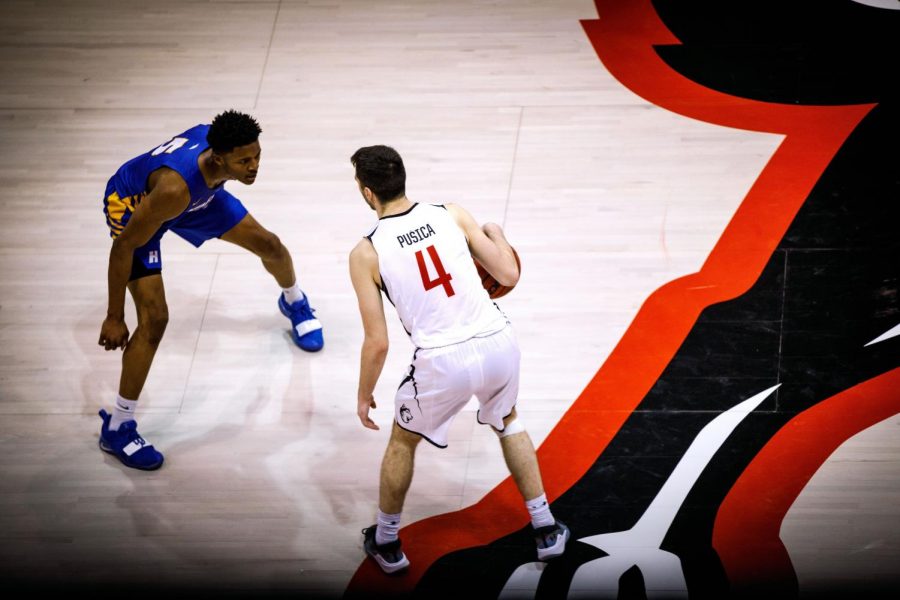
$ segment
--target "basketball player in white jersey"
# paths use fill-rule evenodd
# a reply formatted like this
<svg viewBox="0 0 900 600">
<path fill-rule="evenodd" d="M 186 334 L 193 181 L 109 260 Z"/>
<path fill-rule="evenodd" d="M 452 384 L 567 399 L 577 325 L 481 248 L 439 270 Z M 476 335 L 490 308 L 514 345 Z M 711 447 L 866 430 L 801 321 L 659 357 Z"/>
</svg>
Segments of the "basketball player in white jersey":
<svg viewBox="0 0 900 600">
<path fill-rule="evenodd" d="M 441 449 L 447 446 L 447 433 L 453 419 L 474 395 L 479 400 L 478 422 L 491 426 L 497 433 L 507 465 L 531 515 L 539 559 L 546 560 L 563 554 L 569 534 L 567 526 L 554 519 L 545 496 L 534 446 L 515 412 L 518 389 L 520 353 L 510 323 L 484 290 L 473 262 L 473 256 L 503 285 L 515 285 L 519 275 L 514 255 L 499 225 L 489 223 L 480 228 L 470 214 L 456 204 L 436 205 L 413 203 L 405 195 L 405 169 L 399 153 L 387 146 L 361 147 L 351 158 L 361 195 L 379 218 L 377 225 L 350 253 L 350 273 L 358 299 L 365 334 L 361 355 L 357 413 L 365 428 L 379 429 L 368 413 L 375 405 L 373 392 L 388 353 L 388 335 L 381 292 L 396 308 L 415 349 L 410 367 L 396 394 L 391 436 L 382 462 L 377 523 L 363 530 L 365 550 L 387 574 L 409 566 L 398 536 L 403 504 L 412 478 L 415 450 L 422 437 Z"/>
</svg>

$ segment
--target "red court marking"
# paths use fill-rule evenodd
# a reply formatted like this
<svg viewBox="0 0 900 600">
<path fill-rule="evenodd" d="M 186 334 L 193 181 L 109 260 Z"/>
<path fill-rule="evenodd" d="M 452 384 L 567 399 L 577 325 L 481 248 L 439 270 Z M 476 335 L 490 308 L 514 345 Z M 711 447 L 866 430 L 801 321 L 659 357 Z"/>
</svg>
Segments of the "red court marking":
<svg viewBox="0 0 900 600">
<path fill-rule="evenodd" d="M 785 515 L 803 489 L 822 464 L 843 442 L 860 432 L 900 412 L 900 367 L 859 384 L 817 404 L 796 416 L 779 430 L 746 468 L 720 506 L 713 530 L 713 546 L 719 555 L 732 586 L 742 588 L 763 585 L 767 583 L 795 579 L 792 564 L 779 535 L 780 527 Z"/>
<path fill-rule="evenodd" d="M 785 105 L 746 100 L 706 89 L 671 70 L 655 53 L 653 45 L 680 43 L 657 17 L 650 0 L 595 0 L 601 19 L 581 22 L 604 67 L 627 88 L 653 104 L 689 118 L 740 129 L 785 134 L 785 138 L 748 193 L 699 272 L 669 282 L 650 295 L 612 353 L 538 450 L 547 496 L 551 503 L 584 475 L 662 373 L 706 306 L 738 297 L 753 285 L 806 197 L 843 142 L 874 105 L 816 107 Z M 434 561 L 447 553 L 492 542 L 525 526 L 530 521 L 514 483 L 508 477 L 475 505 L 453 513 L 440 515 L 406 526 L 401 535 L 412 566 L 403 577 L 385 577 L 371 560 L 364 561 L 348 585 L 347 595 L 389 595 L 409 593 Z"/>
</svg>

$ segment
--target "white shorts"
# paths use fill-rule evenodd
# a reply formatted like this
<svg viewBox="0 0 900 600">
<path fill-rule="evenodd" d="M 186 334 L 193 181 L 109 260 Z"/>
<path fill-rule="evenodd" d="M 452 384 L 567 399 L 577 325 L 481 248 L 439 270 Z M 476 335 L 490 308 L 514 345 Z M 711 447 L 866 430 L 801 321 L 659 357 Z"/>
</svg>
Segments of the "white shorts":
<svg viewBox="0 0 900 600">
<path fill-rule="evenodd" d="M 395 398 L 395 420 L 401 428 L 419 434 L 436 446 L 443 448 L 447 447 L 447 434 L 452 421 L 474 395 L 481 405 L 477 415 L 478 423 L 490 425 L 500 432 L 504 429 L 503 419 L 511 413 L 516 404 L 519 384 L 520 352 L 511 326 L 507 325 L 504 329 L 488 336 L 473 338 L 461 343 L 439 348 L 415 350 L 406 378 L 402 381 Z"/>
</svg>

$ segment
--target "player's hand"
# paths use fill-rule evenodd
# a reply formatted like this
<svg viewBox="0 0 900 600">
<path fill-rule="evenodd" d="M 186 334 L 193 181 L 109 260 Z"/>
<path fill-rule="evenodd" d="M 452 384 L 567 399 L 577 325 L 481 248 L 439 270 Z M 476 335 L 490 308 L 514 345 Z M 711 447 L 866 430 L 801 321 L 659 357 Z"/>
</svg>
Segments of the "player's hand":
<svg viewBox="0 0 900 600">
<path fill-rule="evenodd" d="M 358 402 L 357 414 L 363 426 L 370 429 L 379 430 L 379 426 L 369 417 L 369 408 L 376 408 L 376 404 L 372 395 L 369 395 L 369 397 L 364 399 L 359 399 Z"/>
<path fill-rule="evenodd" d="M 108 351 L 126 347 L 129 337 L 129 331 L 124 319 L 107 317 L 102 324 L 98 344 L 104 347 Z"/>
</svg>

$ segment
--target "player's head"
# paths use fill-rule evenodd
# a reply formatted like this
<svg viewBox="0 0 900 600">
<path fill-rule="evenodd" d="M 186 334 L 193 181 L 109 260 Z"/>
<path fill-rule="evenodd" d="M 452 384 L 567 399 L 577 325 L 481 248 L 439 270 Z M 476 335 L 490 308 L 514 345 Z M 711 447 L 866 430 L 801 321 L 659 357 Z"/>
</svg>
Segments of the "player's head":
<svg viewBox="0 0 900 600">
<path fill-rule="evenodd" d="M 405 186 L 406 174 L 402 159 L 397 151 L 390 147 L 382 145 L 359 148 L 351 157 L 351 162 L 355 168 L 355 176 L 361 192 L 364 198 L 371 208 L 375 208 L 372 200 L 377 199 L 382 205 L 405 196 Z"/>
<path fill-rule="evenodd" d="M 229 178 L 238 180 L 248 185 L 254 182 L 257 174 L 261 152 L 258 139 L 262 129 L 254 118 L 238 111 L 228 110 L 218 115 L 213 119 L 207 134 L 207 141 L 212 151 L 212 160 L 223 168 Z"/>
</svg>

